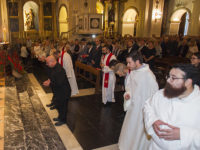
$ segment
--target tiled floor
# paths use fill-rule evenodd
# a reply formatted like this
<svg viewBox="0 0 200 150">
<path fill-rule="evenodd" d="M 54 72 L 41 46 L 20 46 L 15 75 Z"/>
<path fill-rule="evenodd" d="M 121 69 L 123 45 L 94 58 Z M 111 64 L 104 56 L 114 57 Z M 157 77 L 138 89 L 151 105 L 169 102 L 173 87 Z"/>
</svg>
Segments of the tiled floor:
<svg viewBox="0 0 200 150">
<path fill-rule="evenodd" d="M 5 116 L 4 139 L 4 150 L 17 150 L 15 149 L 24 150 L 32 149 L 39 150 L 50 150 L 48 149 L 57 150 L 64 150 L 66 149 L 59 136 L 54 126 L 44 108 L 33 86 L 26 75 L 22 79 L 16 80 L 12 77 L 7 77 L 6 80 L 5 103 L 5 111 L 4 118 Z"/>
<path fill-rule="evenodd" d="M 4 110 L 5 94 L 5 78 L 0 78 L 0 150 L 3 150 L 4 148 Z"/>
</svg>

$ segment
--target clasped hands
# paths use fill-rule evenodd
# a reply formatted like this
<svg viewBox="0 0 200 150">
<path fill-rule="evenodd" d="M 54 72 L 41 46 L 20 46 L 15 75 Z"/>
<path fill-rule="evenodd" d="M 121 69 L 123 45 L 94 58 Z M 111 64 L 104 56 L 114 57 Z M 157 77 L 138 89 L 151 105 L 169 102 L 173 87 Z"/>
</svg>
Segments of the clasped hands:
<svg viewBox="0 0 200 150">
<path fill-rule="evenodd" d="M 44 81 L 43 84 L 44 86 L 48 87 L 49 86 L 51 81 L 50 80 L 49 78 L 48 80 Z"/>
<path fill-rule="evenodd" d="M 153 123 L 153 128 L 156 134 L 159 138 L 162 138 L 169 141 L 176 140 L 180 140 L 180 128 L 173 126 L 164 122 L 160 120 L 158 120 Z M 161 127 L 162 125 L 166 126 L 170 129 L 161 129 Z"/>
</svg>

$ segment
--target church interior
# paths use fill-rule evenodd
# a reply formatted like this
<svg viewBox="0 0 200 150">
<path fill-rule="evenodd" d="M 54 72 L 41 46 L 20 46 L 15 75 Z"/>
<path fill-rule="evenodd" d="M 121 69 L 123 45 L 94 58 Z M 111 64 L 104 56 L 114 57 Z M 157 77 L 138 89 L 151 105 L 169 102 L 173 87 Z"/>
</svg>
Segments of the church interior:
<svg viewBox="0 0 200 150">
<path fill-rule="evenodd" d="M 194 54 L 200 52 L 200 0 L 1 0 L 0 3 L 0 150 L 71 150 L 119 150 L 118 145 L 119 136 L 126 113 L 123 107 L 124 99 L 123 95 L 125 91 L 124 78 L 116 74 L 116 80 L 114 92 L 115 102 L 102 103 L 103 95 L 105 84 L 101 83 L 104 79 L 101 63 L 104 58 L 104 54 L 102 49 L 97 52 L 91 53 L 100 47 L 109 46 L 110 50 L 117 61 L 126 64 L 126 56 L 125 51 L 132 48 L 142 54 L 144 63 L 147 63 L 154 74 L 160 89 L 164 88 L 166 81 L 166 76 L 173 65 L 179 63 L 193 63 L 192 58 Z M 49 74 L 47 73 L 45 60 L 51 55 L 57 58 L 63 56 L 63 51 L 69 54 L 72 66 L 69 70 L 73 70 L 77 84 L 78 92 L 70 97 L 67 107 L 67 118 L 65 124 L 55 125 L 54 118 L 58 116 L 57 110 L 53 107 L 48 106 L 53 98 L 54 94 L 53 88 L 44 86 L 44 82 L 49 78 Z M 197 65 L 200 69 L 200 57 Z M 61 57 L 61 66 L 64 61 Z"/>
</svg>

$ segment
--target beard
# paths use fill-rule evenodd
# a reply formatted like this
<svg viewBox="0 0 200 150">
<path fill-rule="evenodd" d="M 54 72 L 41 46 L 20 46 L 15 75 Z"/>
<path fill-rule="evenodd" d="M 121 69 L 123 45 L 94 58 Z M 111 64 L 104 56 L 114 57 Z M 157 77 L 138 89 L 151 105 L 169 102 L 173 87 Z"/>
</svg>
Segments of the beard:
<svg viewBox="0 0 200 150">
<path fill-rule="evenodd" d="M 186 90 L 186 88 L 183 84 L 180 88 L 176 88 L 172 87 L 169 83 L 166 83 L 164 90 L 164 96 L 168 98 L 174 98 L 179 96 L 185 92 Z"/>
</svg>

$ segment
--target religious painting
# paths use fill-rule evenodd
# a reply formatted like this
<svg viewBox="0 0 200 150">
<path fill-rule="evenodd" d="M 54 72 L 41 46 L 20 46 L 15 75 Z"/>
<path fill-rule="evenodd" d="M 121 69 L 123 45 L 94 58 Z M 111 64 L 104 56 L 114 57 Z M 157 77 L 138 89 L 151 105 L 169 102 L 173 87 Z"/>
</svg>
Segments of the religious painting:
<svg viewBox="0 0 200 150">
<path fill-rule="evenodd" d="M 83 30 L 83 18 L 80 18 L 79 21 L 79 29 L 82 30 Z"/>
<path fill-rule="evenodd" d="M 9 2 L 8 5 L 9 16 L 18 16 L 18 3 L 16 2 Z"/>
<path fill-rule="evenodd" d="M 10 28 L 11 32 L 19 32 L 19 20 L 16 18 L 10 18 Z"/>
<path fill-rule="evenodd" d="M 43 8 L 43 12 L 44 16 L 52 16 L 52 5 L 49 1 L 48 3 L 44 3 Z"/>
<path fill-rule="evenodd" d="M 90 18 L 90 28 L 93 29 L 98 29 L 100 26 L 100 18 Z"/>
<path fill-rule="evenodd" d="M 35 30 L 39 30 L 39 25 L 38 21 L 39 23 L 38 14 L 38 6 L 35 2 L 31 1 L 25 3 L 23 8 L 24 20 L 24 27 L 25 31 Z"/>
<path fill-rule="evenodd" d="M 44 30 L 47 31 L 52 31 L 52 19 L 50 18 L 44 18 Z"/>
</svg>

